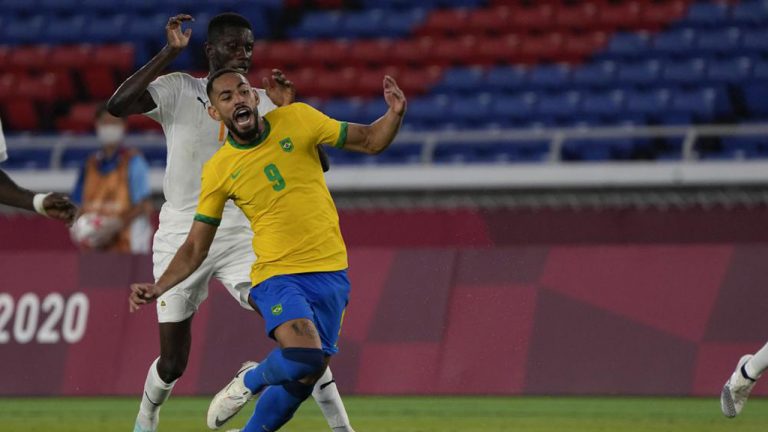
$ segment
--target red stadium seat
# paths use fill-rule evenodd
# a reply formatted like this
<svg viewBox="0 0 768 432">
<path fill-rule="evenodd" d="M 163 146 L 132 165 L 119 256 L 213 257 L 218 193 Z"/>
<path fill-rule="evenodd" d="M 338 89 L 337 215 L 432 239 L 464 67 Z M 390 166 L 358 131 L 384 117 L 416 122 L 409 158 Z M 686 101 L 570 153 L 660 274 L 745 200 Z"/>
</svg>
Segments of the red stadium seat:
<svg viewBox="0 0 768 432">
<path fill-rule="evenodd" d="M 377 66 L 391 63 L 390 55 L 393 51 L 393 43 L 389 40 L 382 39 L 380 40 L 359 40 L 351 43 L 348 61 L 361 66 Z"/>
<path fill-rule="evenodd" d="M 520 49 L 521 41 L 520 37 L 514 34 L 499 36 L 490 36 L 479 38 L 477 42 L 477 48 L 470 59 L 470 63 L 482 65 L 496 65 L 513 63 L 516 59 Z"/>
<path fill-rule="evenodd" d="M 376 97 L 382 95 L 383 83 L 383 78 L 386 73 L 394 76 L 400 71 L 396 70 L 387 70 L 379 68 L 374 69 L 363 69 L 359 71 L 355 82 L 351 83 L 352 90 L 354 95 L 364 97 Z"/>
<path fill-rule="evenodd" d="M 92 131 L 94 127 L 95 114 L 100 103 L 88 102 L 90 103 L 79 103 L 72 106 L 68 114 L 56 120 L 56 126 L 57 130 L 65 132 L 82 133 L 86 133 Z"/>
<path fill-rule="evenodd" d="M 131 115 L 126 118 L 126 126 L 129 131 L 155 131 L 162 132 L 162 127 L 159 123 L 152 119 L 144 115 Z"/>
<path fill-rule="evenodd" d="M 354 88 L 346 84 L 356 82 L 358 71 L 355 67 L 349 67 L 341 69 L 331 69 L 319 68 L 315 69 L 314 75 L 315 79 L 311 89 L 311 95 L 325 99 L 332 98 L 336 98 L 350 96 L 353 92 Z"/>
<path fill-rule="evenodd" d="M 499 6 L 490 8 L 479 9 L 469 12 L 466 27 L 467 31 L 477 34 L 503 34 L 514 30 L 509 21 L 511 13 L 511 8 L 507 6 Z"/>
<path fill-rule="evenodd" d="M 552 26 L 553 14 L 553 9 L 552 5 L 543 3 L 535 3 L 534 6 L 523 7 L 519 6 L 512 9 L 510 13 L 509 25 L 518 32 L 540 32 L 549 30 Z"/>
<path fill-rule="evenodd" d="M 398 72 L 398 76 L 393 77 L 397 80 L 399 86 L 406 95 L 418 95 L 427 93 L 430 88 L 441 78 L 443 69 L 437 66 L 431 66 L 433 67 L 413 69 L 415 68 L 402 69 Z"/>
<path fill-rule="evenodd" d="M 683 16 L 687 9 L 688 3 L 682 0 L 673 0 L 661 3 L 649 2 L 642 2 L 641 7 L 640 16 L 638 25 L 643 29 L 653 31 L 657 31 L 661 29 L 669 23 Z"/>
<path fill-rule="evenodd" d="M 317 69 L 309 67 L 302 68 L 296 69 L 290 71 L 289 79 L 294 83 L 296 89 L 297 97 L 304 98 L 316 96 L 316 91 L 315 86 L 317 73 Z"/>
<path fill-rule="evenodd" d="M 0 102 L 8 100 L 13 99 L 16 89 L 17 75 L 11 72 L 0 75 Z"/>
<path fill-rule="evenodd" d="M 49 60 L 49 64 L 55 68 L 62 68 L 78 70 L 86 67 L 92 62 L 93 46 L 89 44 L 80 44 L 78 45 L 54 46 L 51 51 Z"/>
<path fill-rule="evenodd" d="M 443 9 L 431 12 L 427 17 L 425 21 L 416 31 L 417 34 L 422 35 L 438 36 L 465 34 L 468 22 L 468 12 L 463 9 Z"/>
<path fill-rule="evenodd" d="M 520 61 L 527 64 L 545 62 L 558 62 L 561 58 L 561 50 L 563 42 L 563 38 L 561 34 L 557 33 L 550 33 L 542 35 L 536 36 L 531 35 L 525 38 L 520 46 L 519 57 Z"/>
<path fill-rule="evenodd" d="M 307 54 L 304 61 L 307 64 L 327 67 L 340 65 L 346 62 L 349 56 L 350 47 L 348 42 L 335 40 L 321 40 L 308 44 L 307 49 Z"/>
<path fill-rule="evenodd" d="M 635 1 L 628 1 L 620 3 L 607 3 L 599 7 L 596 26 L 606 31 L 625 30 L 636 28 L 638 26 L 641 8 L 639 2 Z"/>
<path fill-rule="evenodd" d="M 434 41 L 432 37 L 421 37 L 421 38 L 401 40 L 396 41 L 392 49 L 391 64 L 402 66 L 414 66 L 423 65 L 432 48 Z"/>
<path fill-rule="evenodd" d="M 446 38 L 436 39 L 427 59 L 427 64 L 432 65 L 446 66 L 467 64 L 476 53 L 477 41 L 476 37 L 471 35 L 458 38 Z"/>
<path fill-rule="evenodd" d="M 117 85 L 112 70 L 106 67 L 89 67 L 80 72 L 87 91 L 91 99 L 102 100 L 108 99 L 116 89 Z"/>
<path fill-rule="evenodd" d="M 3 102 L 2 107 L 3 117 L 3 127 L 8 130 L 21 131 L 28 131 L 39 130 L 41 127 L 40 119 L 41 117 L 38 112 L 33 101 L 25 99 L 14 99 L 12 100 Z"/>
<path fill-rule="evenodd" d="M 286 70 L 304 66 L 306 61 L 307 49 L 307 44 L 303 41 L 276 41 L 269 44 L 265 56 L 264 61 L 259 61 L 259 67 L 265 67 L 276 68 Z"/>
<path fill-rule="evenodd" d="M 47 45 L 32 45 L 30 46 L 18 47 L 11 51 L 8 60 L 8 68 L 12 70 L 38 72 L 48 67 L 51 48 Z"/>
<path fill-rule="evenodd" d="M 569 63 L 582 63 L 597 51 L 605 46 L 607 42 L 607 37 L 604 32 L 598 31 L 596 32 L 588 33 L 572 34 L 565 37 L 560 58 L 561 61 Z"/>
<path fill-rule="evenodd" d="M 11 50 L 9 46 L 4 45 L 0 45 L 0 72 L 3 72 L 9 70 L 8 65 L 9 67 L 9 61 Z"/>
<path fill-rule="evenodd" d="M 53 73 L 46 73 L 46 74 L 35 76 L 21 75 L 16 84 L 16 88 L 14 96 L 18 98 L 37 102 L 48 103 L 52 103 L 57 100 L 57 76 Z"/>
<path fill-rule="evenodd" d="M 134 67 L 135 59 L 135 51 L 132 44 L 117 44 L 115 45 L 104 45 L 96 46 L 93 53 L 92 63 L 97 66 L 102 66 L 124 73 L 131 71 Z"/>
<path fill-rule="evenodd" d="M 560 6 L 555 12 L 554 17 L 554 21 L 556 28 L 567 30 L 577 30 L 590 29 L 594 24 L 595 17 L 597 13 L 597 8 L 593 3 L 587 2 L 571 6 Z"/>
</svg>

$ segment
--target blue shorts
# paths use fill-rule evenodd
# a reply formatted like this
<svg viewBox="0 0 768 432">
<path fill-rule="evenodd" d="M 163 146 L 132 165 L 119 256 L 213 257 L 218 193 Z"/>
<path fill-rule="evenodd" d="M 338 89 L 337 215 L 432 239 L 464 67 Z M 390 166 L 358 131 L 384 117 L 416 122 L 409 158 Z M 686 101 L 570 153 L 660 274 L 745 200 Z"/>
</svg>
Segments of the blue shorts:
<svg viewBox="0 0 768 432">
<path fill-rule="evenodd" d="M 287 321 L 304 318 L 312 320 L 317 328 L 322 344 L 323 351 L 329 356 L 338 352 L 337 344 L 345 309 L 348 303 L 350 285 L 346 270 L 340 271 L 294 274 L 274 276 L 258 284 L 250 290 L 250 296 L 256 304 L 265 320 L 265 328 L 269 337 L 274 338 L 273 332 L 279 326 Z"/>
</svg>

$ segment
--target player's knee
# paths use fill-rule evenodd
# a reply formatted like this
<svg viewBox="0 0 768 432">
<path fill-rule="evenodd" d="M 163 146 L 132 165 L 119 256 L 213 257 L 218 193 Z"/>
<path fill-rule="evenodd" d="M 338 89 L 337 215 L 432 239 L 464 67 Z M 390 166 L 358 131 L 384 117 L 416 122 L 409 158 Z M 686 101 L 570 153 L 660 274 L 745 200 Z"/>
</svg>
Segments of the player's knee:
<svg viewBox="0 0 768 432">
<path fill-rule="evenodd" d="M 168 359 L 161 357 L 157 364 L 157 370 L 160 377 L 164 382 L 169 383 L 174 381 L 182 376 L 188 363 L 183 359 L 179 358 L 168 358 Z"/>
<path fill-rule="evenodd" d="M 295 381 L 302 380 L 303 383 L 307 378 L 316 377 L 315 380 L 323 373 L 327 364 L 326 362 L 325 355 L 321 349 L 313 348 L 285 348 L 281 350 L 283 356 L 287 361 L 285 365 L 286 371 L 289 376 L 291 381 Z"/>
<path fill-rule="evenodd" d="M 312 394 L 314 386 L 301 383 L 301 382 L 294 381 L 289 383 L 283 384 L 283 388 L 290 394 L 296 398 L 300 400 L 305 400 Z"/>
</svg>

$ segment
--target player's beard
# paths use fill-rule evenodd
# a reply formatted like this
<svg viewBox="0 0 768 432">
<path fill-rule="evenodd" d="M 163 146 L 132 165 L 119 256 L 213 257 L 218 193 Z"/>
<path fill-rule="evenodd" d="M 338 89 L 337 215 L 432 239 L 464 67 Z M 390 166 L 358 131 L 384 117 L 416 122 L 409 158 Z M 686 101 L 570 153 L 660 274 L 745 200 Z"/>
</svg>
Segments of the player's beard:
<svg viewBox="0 0 768 432">
<path fill-rule="evenodd" d="M 224 122 L 230 133 L 235 136 L 241 140 L 250 142 L 256 139 L 260 134 L 258 116 L 258 111 L 254 109 L 252 114 L 254 118 L 254 123 L 252 127 L 246 130 L 240 130 L 233 119 L 225 119 Z"/>
</svg>

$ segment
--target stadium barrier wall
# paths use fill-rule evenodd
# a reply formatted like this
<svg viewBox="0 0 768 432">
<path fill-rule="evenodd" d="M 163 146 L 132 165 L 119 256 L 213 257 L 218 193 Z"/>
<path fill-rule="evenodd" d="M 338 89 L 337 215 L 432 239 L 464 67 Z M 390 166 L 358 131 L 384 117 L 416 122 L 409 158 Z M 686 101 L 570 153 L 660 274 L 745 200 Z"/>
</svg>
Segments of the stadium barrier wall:
<svg viewBox="0 0 768 432">
<path fill-rule="evenodd" d="M 768 244 L 716 243 L 511 245 L 507 246 L 350 247 L 352 297 L 342 331 L 340 350 L 333 367 L 339 387 L 346 394 L 549 394 L 716 395 L 740 355 L 762 346 L 767 335 L 760 323 L 765 315 Z M 4 251 L 0 252 L 0 395 L 140 395 L 148 365 L 158 353 L 158 337 L 153 307 L 128 314 L 128 283 L 151 280 L 150 257 L 59 251 Z M 194 320 L 190 366 L 174 392 L 183 395 L 212 394 L 227 382 L 243 360 L 262 358 L 273 346 L 263 332 L 262 318 L 237 306 L 222 287 L 216 284 Z"/>
</svg>

